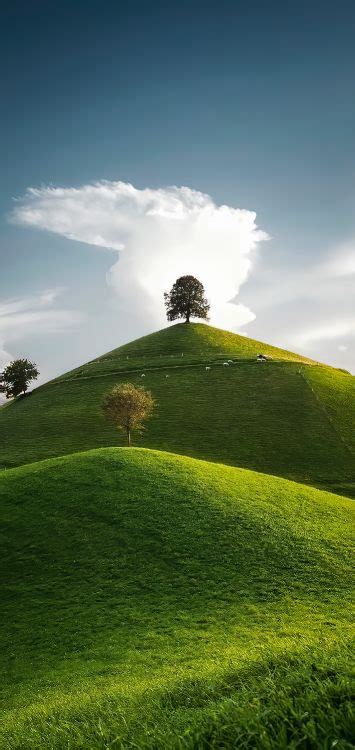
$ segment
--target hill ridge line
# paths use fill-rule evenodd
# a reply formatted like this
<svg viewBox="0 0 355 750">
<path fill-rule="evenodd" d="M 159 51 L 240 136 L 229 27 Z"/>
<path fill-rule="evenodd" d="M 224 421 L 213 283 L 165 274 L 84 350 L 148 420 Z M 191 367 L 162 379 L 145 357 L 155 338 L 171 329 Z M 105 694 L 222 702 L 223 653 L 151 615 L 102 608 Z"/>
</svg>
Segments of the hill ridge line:
<svg viewBox="0 0 355 750">
<path fill-rule="evenodd" d="M 295 356 L 263 352 L 271 359 L 263 364 L 257 362 L 259 348 L 250 349 L 248 343 L 234 352 L 228 333 L 206 329 L 206 347 L 202 352 L 197 349 L 201 338 L 199 330 L 181 328 L 167 330 L 168 336 L 151 336 L 151 349 L 149 353 L 134 345 L 124 357 L 126 349 L 111 356 L 102 356 L 91 366 L 82 365 L 31 390 L 29 398 L 20 399 L 1 411 L 0 451 L 2 465 L 7 468 L 73 452 L 124 443 L 124 437 L 111 424 L 104 421 L 100 406 L 104 393 L 115 385 L 127 381 L 151 390 L 158 406 L 142 438 L 137 432 L 135 444 L 227 465 L 233 465 L 315 486 L 326 485 L 328 490 L 348 494 L 354 491 L 354 459 L 349 449 L 353 401 L 347 405 L 347 397 L 352 399 L 353 385 L 341 374 L 321 363 L 301 361 Z M 324 389 L 317 400 L 308 383 Z M 322 403 L 323 399 L 334 417 L 334 424 Z M 333 414 L 333 400 L 327 405 L 333 388 L 335 401 Z M 297 374 L 301 368 L 304 379 Z"/>
<path fill-rule="evenodd" d="M 2 472 L 6 472 L 6 477 L 15 472 L 30 469 L 38 470 L 42 464 L 59 462 L 62 460 L 69 460 L 73 458 L 89 457 L 91 453 L 94 457 L 101 453 L 105 454 L 113 450 L 128 452 L 133 451 L 135 455 L 144 452 L 148 454 L 157 454 L 157 457 L 164 457 L 180 460 L 186 460 L 198 464 L 202 463 L 213 467 L 240 472 L 251 475 L 254 477 L 259 476 L 262 478 L 269 479 L 291 484 L 307 490 L 313 490 L 331 495 L 353 502 L 353 498 L 341 492 L 334 492 L 323 485 L 329 483 L 329 478 L 324 476 L 318 478 L 319 485 L 311 483 L 304 477 L 293 478 L 258 469 L 254 469 L 221 461 L 208 459 L 167 450 L 138 445 L 128 447 L 124 445 L 106 445 L 47 457 L 10 467 L 0 467 L 0 477 L 2 476 Z M 355 481 L 355 475 L 349 478 L 351 482 Z"/>
<path fill-rule="evenodd" d="M 326 417 L 327 420 L 334 432 L 337 437 L 343 444 L 352 458 L 354 458 L 355 455 L 343 436 L 338 430 L 324 403 L 320 400 L 318 396 L 304 374 L 300 367 L 299 373 L 312 395 L 317 404 L 321 409 Z"/>
</svg>

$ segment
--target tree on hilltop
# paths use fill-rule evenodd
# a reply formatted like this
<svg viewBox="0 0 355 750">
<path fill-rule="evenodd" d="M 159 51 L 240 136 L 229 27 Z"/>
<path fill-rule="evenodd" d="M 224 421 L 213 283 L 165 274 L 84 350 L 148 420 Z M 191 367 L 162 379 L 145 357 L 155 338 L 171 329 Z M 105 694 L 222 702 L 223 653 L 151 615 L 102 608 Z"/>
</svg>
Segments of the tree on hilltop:
<svg viewBox="0 0 355 750">
<path fill-rule="evenodd" d="M 205 297 L 205 291 L 202 283 L 196 277 L 189 275 L 178 277 L 170 292 L 164 294 L 165 305 L 167 309 L 167 317 L 170 322 L 179 318 L 185 318 L 186 323 L 190 323 L 190 317 L 208 319 L 208 313 L 210 309 L 210 305 Z"/>
<path fill-rule="evenodd" d="M 140 431 L 144 430 L 143 423 L 151 414 L 154 408 L 155 402 L 150 391 L 141 386 L 136 387 L 131 383 L 125 383 L 116 386 L 103 397 L 102 408 L 105 417 L 119 429 L 125 431 L 127 438 L 127 445 L 131 446 L 131 431 L 134 429 Z"/>
<path fill-rule="evenodd" d="M 16 397 L 21 394 L 25 394 L 28 389 L 29 383 L 37 378 L 39 374 L 36 364 L 29 361 L 29 360 L 20 358 L 10 363 L 0 375 L 0 392 L 5 394 L 7 399 Z"/>
</svg>

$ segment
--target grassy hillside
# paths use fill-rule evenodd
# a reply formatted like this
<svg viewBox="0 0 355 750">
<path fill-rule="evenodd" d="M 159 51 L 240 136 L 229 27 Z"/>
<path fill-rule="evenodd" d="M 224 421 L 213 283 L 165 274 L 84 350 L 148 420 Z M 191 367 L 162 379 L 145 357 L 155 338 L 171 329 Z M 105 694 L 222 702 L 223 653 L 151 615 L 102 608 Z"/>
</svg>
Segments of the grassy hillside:
<svg viewBox="0 0 355 750">
<path fill-rule="evenodd" d="M 302 373 L 328 417 L 333 424 L 344 443 L 348 446 L 355 455 L 355 431 L 354 426 L 355 378 L 350 376 L 339 377 L 339 372 L 330 368 L 302 368 Z"/>
<path fill-rule="evenodd" d="M 3 472 L 0 476 L 0 500 L 5 571 L 0 624 L 2 659 L 1 693 L 4 709 L 0 745 L 12 750 L 133 748 L 286 748 L 350 748 L 348 632 L 349 628 L 349 515 L 353 507 L 351 501 L 273 477 L 148 450 L 111 448 L 73 455 Z"/>
<path fill-rule="evenodd" d="M 30 395 L 0 410 L 0 466 L 7 467 L 76 451 L 123 443 L 125 438 L 104 422 L 99 410 L 103 393 L 116 383 L 126 380 L 144 384 L 152 390 L 157 402 L 157 409 L 142 436 L 135 436 L 135 442 L 141 445 L 248 468 L 351 493 L 355 476 L 354 457 L 351 451 L 351 423 L 355 418 L 355 380 L 350 376 L 323 366 L 311 366 L 286 359 L 296 356 L 202 324 L 180 324 L 127 345 L 74 372 L 37 389 Z M 273 360 L 265 364 L 256 363 L 255 354 L 261 350 L 269 355 L 273 352 Z M 228 368 L 223 367 L 227 349 L 234 363 Z M 206 372 L 206 361 L 212 369 Z M 224 348 L 224 356 L 216 354 Z M 184 348 L 184 357 L 177 353 Z"/>
<path fill-rule="evenodd" d="M 188 325 L 179 323 L 145 336 L 111 351 L 63 376 L 64 378 L 75 375 L 87 375 L 91 376 L 144 365 L 151 367 L 159 367 L 163 365 L 176 366 L 186 362 L 190 363 L 220 359 L 230 357 L 239 361 L 254 361 L 260 352 L 278 361 L 293 361 L 307 363 L 316 363 L 301 356 L 255 340 L 201 323 L 192 323 Z"/>
</svg>

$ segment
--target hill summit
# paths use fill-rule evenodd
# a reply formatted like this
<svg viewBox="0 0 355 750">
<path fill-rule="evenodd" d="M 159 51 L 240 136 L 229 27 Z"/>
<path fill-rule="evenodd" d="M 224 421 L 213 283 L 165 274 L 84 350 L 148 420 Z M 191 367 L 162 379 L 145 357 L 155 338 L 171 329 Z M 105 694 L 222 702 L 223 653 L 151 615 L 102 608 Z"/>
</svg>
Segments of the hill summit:
<svg viewBox="0 0 355 750">
<path fill-rule="evenodd" d="M 174 354 L 178 355 L 182 352 L 188 355 L 206 355 L 231 354 L 240 359 L 246 359 L 254 357 L 261 352 L 278 359 L 301 361 L 311 361 L 299 355 L 277 347 L 249 338 L 245 336 L 211 326 L 205 323 L 179 323 L 138 339 L 115 350 L 109 354 L 119 353 L 152 356 L 159 354 Z"/>
<path fill-rule="evenodd" d="M 157 364 L 156 357 L 167 363 L 173 358 L 185 357 L 189 362 L 197 360 L 221 357 L 230 357 L 242 361 L 255 360 L 259 353 L 279 361 L 291 361 L 316 364 L 314 361 L 280 348 L 234 333 L 227 331 L 202 323 L 178 323 L 125 344 L 95 359 L 67 374 L 81 373 L 85 375 L 88 367 L 90 373 L 107 371 L 117 366 L 122 367 L 125 359 L 135 362 L 147 360 L 147 364 Z"/>
</svg>

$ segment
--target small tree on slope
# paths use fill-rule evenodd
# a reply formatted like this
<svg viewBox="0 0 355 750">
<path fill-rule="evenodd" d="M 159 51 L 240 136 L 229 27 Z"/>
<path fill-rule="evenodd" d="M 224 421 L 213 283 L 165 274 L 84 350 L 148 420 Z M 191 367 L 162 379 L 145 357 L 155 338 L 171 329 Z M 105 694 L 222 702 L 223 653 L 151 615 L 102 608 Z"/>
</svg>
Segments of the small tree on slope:
<svg viewBox="0 0 355 750">
<path fill-rule="evenodd" d="M 174 284 L 170 292 L 164 294 L 165 305 L 167 309 L 167 317 L 170 322 L 179 318 L 185 318 L 186 323 L 190 323 L 190 317 L 208 319 L 208 314 L 210 306 L 204 295 L 205 291 L 201 282 L 193 276 L 187 275 L 178 278 Z"/>
<path fill-rule="evenodd" d="M 0 375 L 0 392 L 5 393 L 6 398 L 14 398 L 22 393 L 25 394 L 28 389 L 29 383 L 37 378 L 39 374 L 36 364 L 26 359 L 17 359 L 9 364 Z"/>
<path fill-rule="evenodd" d="M 143 423 L 152 413 L 155 403 L 151 393 L 143 387 L 139 386 L 137 387 L 130 383 L 125 383 L 115 386 L 112 390 L 105 395 L 102 404 L 102 410 L 107 419 L 113 423 L 117 428 L 125 431 L 127 438 L 127 445 L 131 446 L 131 431 L 135 429 L 139 431 L 143 430 Z"/>
</svg>

